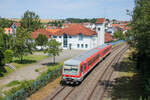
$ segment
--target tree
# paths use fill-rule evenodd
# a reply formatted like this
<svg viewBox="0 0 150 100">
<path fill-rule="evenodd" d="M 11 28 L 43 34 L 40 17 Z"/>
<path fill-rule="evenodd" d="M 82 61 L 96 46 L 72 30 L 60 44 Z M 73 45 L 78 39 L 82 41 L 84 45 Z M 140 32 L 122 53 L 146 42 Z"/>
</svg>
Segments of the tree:
<svg viewBox="0 0 150 100">
<path fill-rule="evenodd" d="M 9 36 L 6 34 L 4 32 L 3 28 L 0 28 L 0 45 L 1 49 L 6 50 L 6 49 L 10 49 L 11 46 L 10 39 L 11 36 Z"/>
<path fill-rule="evenodd" d="M 62 51 L 61 47 L 60 49 L 61 43 L 57 42 L 55 39 L 51 39 L 47 44 L 47 48 L 45 52 L 48 53 L 48 54 L 53 56 L 53 63 L 55 63 L 55 56 L 60 55 L 58 54 Z"/>
<path fill-rule="evenodd" d="M 124 40 L 125 38 L 122 31 L 116 31 L 113 36 L 115 39 Z"/>
<path fill-rule="evenodd" d="M 7 50 L 4 52 L 5 62 L 8 63 L 12 62 L 13 58 L 13 54 L 12 50 Z"/>
<path fill-rule="evenodd" d="M 5 58 L 3 53 L 1 49 L 0 52 L 0 67 L 4 66 L 5 64 Z"/>
<path fill-rule="evenodd" d="M 137 55 L 133 57 L 136 57 L 135 61 L 136 63 L 137 70 L 139 71 L 142 76 L 143 79 L 141 80 L 143 83 L 143 89 L 142 100 L 149 100 L 150 98 L 150 66 L 149 68 L 150 62 L 150 27 L 150 8 L 149 10 L 150 4 L 150 0 L 135 0 L 135 6 L 132 17 L 131 27 L 132 27 L 130 35 L 132 36 L 132 40 L 130 42 L 133 48 L 134 47 L 136 50 L 135 54 Z"/>
<path fill-rule="evenodd" d="M 43 50 L 43 46 L 45 46 L 47 44 L 48 40 L 49 39 L 45 36 L 47 35 L 39 34 L 37 38 L 35 39 L 36 45 L 41 46 L 42 50 Z"/>
<path fill-rule="evenodd" d="M 4 18 L 0 18 L 0 27 L 3 28 L 10 27 L 12 23 L 13 22 L 9 20 Z"/>
<path fill-rule="evenodd" d="M 18 57 L 20 59 L 20 63 L 22 63 L 23 59 L 23 57 L 25 54 L 32 53 L 33 49 L 34 49 L 34 45 L 32 41 L 31 34 L 32 33 L 28 32 L 28 30 L 21 27 L 20 27 L 18 28 L 17 28 L 15 40 L 14 44 L 13 51 L 16 57 Z"/>
<path fill-rule="evenodd" d="M 114 25 L 117 20 L 115 19 L 114 19 L 112 21 Z"/>
<path fill-rule="evenodd" d="M 40 21 L 39 16 L 34 13 L 34 12 L 27 10 L 24 14 L 24 15 L 21 20 L 20 22 L 22 27 L 28 30 L 29 31 L 33 31 L 39 28 L 40 28 L 41 24 Z"/>
<path fill-rule="evenodd" d="M 51 26 L 62 27 L 63 21 L 54 21 L 50 22 L 49 20 L 48 24 L 53 25 Z"/>
</svg>

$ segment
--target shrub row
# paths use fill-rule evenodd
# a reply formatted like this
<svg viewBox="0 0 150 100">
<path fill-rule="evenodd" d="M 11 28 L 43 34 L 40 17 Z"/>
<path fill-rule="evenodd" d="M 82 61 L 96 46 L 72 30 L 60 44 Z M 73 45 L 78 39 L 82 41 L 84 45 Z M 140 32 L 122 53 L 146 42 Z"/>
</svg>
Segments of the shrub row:
<svg viewBox="0 0 150 100">
<path fill-rule="evenodd" d="M 10 90 L 6 92 L 5 93 L 5 98 L 2 99 L 5 100 L 24 100 L 42 87 L 43 87 L 53 80 L 60 76 L 61 75 L 62 63 L 58 64 L 56 66 L 52 66 L 48 68 L 48 71 L 43 73 L 35 80 L 25 81 L 21 82 L 21 84 L 17 87 L 13 88 Z"/>
</svg>

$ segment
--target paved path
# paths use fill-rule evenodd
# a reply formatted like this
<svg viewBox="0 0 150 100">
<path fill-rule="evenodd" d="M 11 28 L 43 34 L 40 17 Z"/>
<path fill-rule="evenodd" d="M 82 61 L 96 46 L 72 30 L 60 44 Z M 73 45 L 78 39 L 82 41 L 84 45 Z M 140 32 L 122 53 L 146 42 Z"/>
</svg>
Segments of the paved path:
<svg viewBox="0 0 150 100">
<path fill-rule="evenodd" d="M 39 73 L 34 71 L 36 70 L 35 69 L 41 68 L 42 67 L 46 65 L 42 65 L 48 63 L 49 63 L 53 61 L 52 57 L 49 57 L 36 63 L 25 67 L 19 69 L 11 73 L 7 76 L 1 79 L 0 80 L 0 84 L 3 85 L 7 84 L 12 81 L 14 80 L 18 80 L 20 81 L 25 80 L 29 80 L 36 79 L 39 75 Z M 72 51 L 68 50 L 65 50 L 60 54 L 61 55 L 56 57 L 56 62 L 60 62 L 70 58 L 83 52 L 86 52 L 83 50 L 70 50 Z"/>
</svg>

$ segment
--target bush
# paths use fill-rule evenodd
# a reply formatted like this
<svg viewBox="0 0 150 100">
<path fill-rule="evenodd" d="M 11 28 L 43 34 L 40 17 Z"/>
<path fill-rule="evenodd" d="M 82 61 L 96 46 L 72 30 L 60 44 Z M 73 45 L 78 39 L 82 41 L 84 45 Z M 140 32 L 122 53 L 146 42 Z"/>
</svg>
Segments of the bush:
<svg viewBox="0 0 150 100">
<path fill-rule="evenodd" d="M 9 87 L 14 86 L 19 84 L 21 83 L 17 80 L 15 80 L 11 82 L 6 85 L 7 86 Z"/>
<path fill-rule="evenodd" d="M 35 69 L 35 72 L 39 72 L 39 70 L 37 69 Z"/>
<path fill-rule="evenodd" d="M 42 87 L 46 85 L 47 84 L 61 75 L 61 67 L 63 64 L 61 63 L 59 64 L 58 64 L 54 66 L 49 66 L 48 71 L 43 73 L 35 80 L 33 80 L 21 82 L 19 86 L 11 89 L 12 90 L 10 90 L 6 92 L 5 93 L 5 99 L 3 100 L 24 100 L 38 90 Z"/>
<path fill-rule="evenodd" d="M 5 62 L 9 63 L 12 62 L 13 58 L 13 55 L 12 50 L 7 50 L 4 52 Z"/>
</svg>

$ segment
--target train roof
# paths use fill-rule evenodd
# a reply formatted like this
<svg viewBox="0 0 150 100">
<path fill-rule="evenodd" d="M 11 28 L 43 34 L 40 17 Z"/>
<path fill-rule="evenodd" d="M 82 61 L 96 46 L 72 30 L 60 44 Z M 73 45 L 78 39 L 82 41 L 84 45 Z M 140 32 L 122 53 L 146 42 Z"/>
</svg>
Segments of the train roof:
<svg viewBox="0 0 150 100">
<path fill-rule="evenodd" d="M 99 46 L 96 48 L 90 50 L 81 54 L 70 59 L 64 62 L 64 64 L 71 65 L 80 65 L 81 62 L 95 53 L 101 49 L 107 46 L 107 44 L 102 44 L 104 45 Z"/>
</svg>

